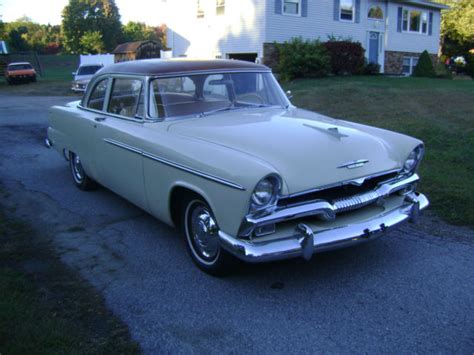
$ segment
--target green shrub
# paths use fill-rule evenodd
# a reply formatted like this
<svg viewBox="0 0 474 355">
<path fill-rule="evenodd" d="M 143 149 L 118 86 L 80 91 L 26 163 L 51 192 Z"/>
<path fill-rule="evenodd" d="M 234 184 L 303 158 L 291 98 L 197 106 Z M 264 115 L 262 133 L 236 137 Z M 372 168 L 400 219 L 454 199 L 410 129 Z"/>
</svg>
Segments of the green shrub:
<svg viewBox="0 0 474 355">
<path fill-rule="evenodd" d="M 430 56 L 427 50 L 423 51 L 418 60 L 418 62 L 414 70 L 413 75 L 413 76 L 420 77 L 435 77 L 436 75 L 434 67 Z"/>
<path fill-rule="evenodd" d="M 287 81 L 299 78 L 314 78 L 327 76 L 330 72 L 330 58 L 328 53 L 324 46 L 317 40 L 309 41 L 298 37 L 282 44 L 277 44 L 277 48 L 279 56 L 278 72 L 282 81 Z"/>
<path fill-rule="evenodd" d="M 376 75 L 380 73 L 380 65 L 376 63 L 366 63 L 362 71 L 362 74 L 367 75 Z"/>
<path fill-rule="evenodd" d="M 437 78 L 446 79 L 452 79 L 452 74 L 450 70 L 446 67 L 446 65 L 441 62 L 440 62 L 435 66 L 435 70 L 436 76 Z"/>
<path fill-rule="evenodd" d="M 331 72 L 336 75 L 359 74 L 363 72 L 365 61 L 365 51 L 360 42 L 345 41 L 339 41 L 331 40 L 323 44 L 328 51 L 331 59 Z"/>
<path fill-rule="evenodd" d="M 474 79 L 474 54 L 469 54 L 467 57 L 467 63 L 465 67 L 465 70 L 466 74 L 470 76 Z"/>
</svg>

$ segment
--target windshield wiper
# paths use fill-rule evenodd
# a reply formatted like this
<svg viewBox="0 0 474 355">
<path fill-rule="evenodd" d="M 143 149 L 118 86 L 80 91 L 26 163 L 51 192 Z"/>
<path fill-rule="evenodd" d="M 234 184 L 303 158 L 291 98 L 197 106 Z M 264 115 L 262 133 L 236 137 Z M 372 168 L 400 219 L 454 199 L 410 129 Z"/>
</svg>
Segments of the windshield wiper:
<svg viewBox="0 0 474 355">
<path fill-rule="evenodd" d="M 198 114 L 197 116 L 199 117 L 203 117 L 220 112 L 235 110 L 242 109 L 242 107 L 229 106 L 227 107 L 221 108 L 213 110 L 203 112 Z"/>
</svg>

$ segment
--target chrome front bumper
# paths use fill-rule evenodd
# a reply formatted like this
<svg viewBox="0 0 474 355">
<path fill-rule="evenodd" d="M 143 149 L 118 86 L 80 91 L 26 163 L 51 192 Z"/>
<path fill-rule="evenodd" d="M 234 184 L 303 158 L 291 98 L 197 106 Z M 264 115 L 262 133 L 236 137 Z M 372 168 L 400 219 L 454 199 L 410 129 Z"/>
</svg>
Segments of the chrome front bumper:
<svg viewBox="0 0 474 355">
<path fill-rule="evenodd" d="M 293 235 L 283 239 L 258 243 L 259 242 L 235 238 L 219 230 L 220 243 L 223 248 L 238 258 L 248 262 L 264 262 L 291 258 L 301 256 L 308 260 L 316 253 L 345 247 L 374 239 L 388 230 L 408 221 L 416 221 L 420 210 L 424 209 L 429 205 L 429 201 L 422 193 L 413 193 L 406 197 L 406 201 L 402 206 L 368 220 L 362 222 L 314 232 L 311 228 L 304 224 L 298 224 Z"/>
</svg>

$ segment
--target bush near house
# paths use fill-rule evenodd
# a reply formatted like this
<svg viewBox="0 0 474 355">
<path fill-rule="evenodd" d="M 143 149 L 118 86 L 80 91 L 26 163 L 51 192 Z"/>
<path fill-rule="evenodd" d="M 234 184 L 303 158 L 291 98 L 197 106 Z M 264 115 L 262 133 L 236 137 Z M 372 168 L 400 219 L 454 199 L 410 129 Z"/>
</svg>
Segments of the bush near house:
<svg viewBox="0 0 474 355">
<path fill-rule="evenodd" d="M 470 76 L 474 79 L 474 54 L 469 54 L 467 58 L 467 63 L 465 69 L 466 74 Z"/>
<path fill-rule="evenodd" d="M 418 63 L 415 68 L 413 74 L 413 76 L 418 77 L 435 77 L 436 73 L 431 59 L 429 54 L 426 50 L 424 51 L 423 51 L 419 58 Z"/>
<path fill-rule="evenodd" d="M 330 63 L 330 57 L 324 45 L 317 40 L 303 40 L 300 36 L 282 44 L 276 44 L 279 57 L 278 72 L 282 81 L 289 81 L 298 78 L 315 78 L 327 76 L 330 72 L 331 68 Z"/>
<path fill-rule="evenodd" d="M 376 75 L 380 73 L 380 65 L 376 63 L 365 63 L 364 67 L 361 74 L 366 75 Z"/>
<path fill-rule="evenodd" d="M 365 51 L 360 42 L 354 42 L 346 40 L 338 41 L 331 40 L 323 44 L 328 51 L 330 56 L 331 66 L 331 72 L 336 75 L 351 75 L 363 73 L 365 62 Z"/>
<path fill-rule="evenodd" d="M 443 79 L 452 79 L 452 73 L 443 62 L 438 62 L 435 67 L 436 78 Z"/>
</svg>

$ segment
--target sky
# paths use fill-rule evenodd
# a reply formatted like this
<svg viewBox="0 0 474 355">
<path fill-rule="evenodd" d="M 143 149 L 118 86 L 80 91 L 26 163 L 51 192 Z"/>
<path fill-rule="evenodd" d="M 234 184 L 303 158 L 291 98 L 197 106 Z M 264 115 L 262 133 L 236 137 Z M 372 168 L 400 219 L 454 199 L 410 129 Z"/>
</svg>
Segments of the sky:
<svg viewBox="0 0 474 355">
<path fill-rule="evenodd" d="M 0 0 L 0 14 L 3 22 L 11 22 L 23 16 L 26 16 L 39 23 L 56 25 L 61 23 L 61 14 L 62 10 L 67 4 L 69 0 L 49 0 L 45 1 L 35 0 Z M 166 22 L 163 13 L 160 14 L 158 10 L 163 0 L 115 0 L 120 12 L 122 22 L 135 21 L 144 22 L 150 25 L 159 25 Z M 153 8 L 154 11 L 150 11 L 150 3 L 154 3 Z"/>
</svg>

